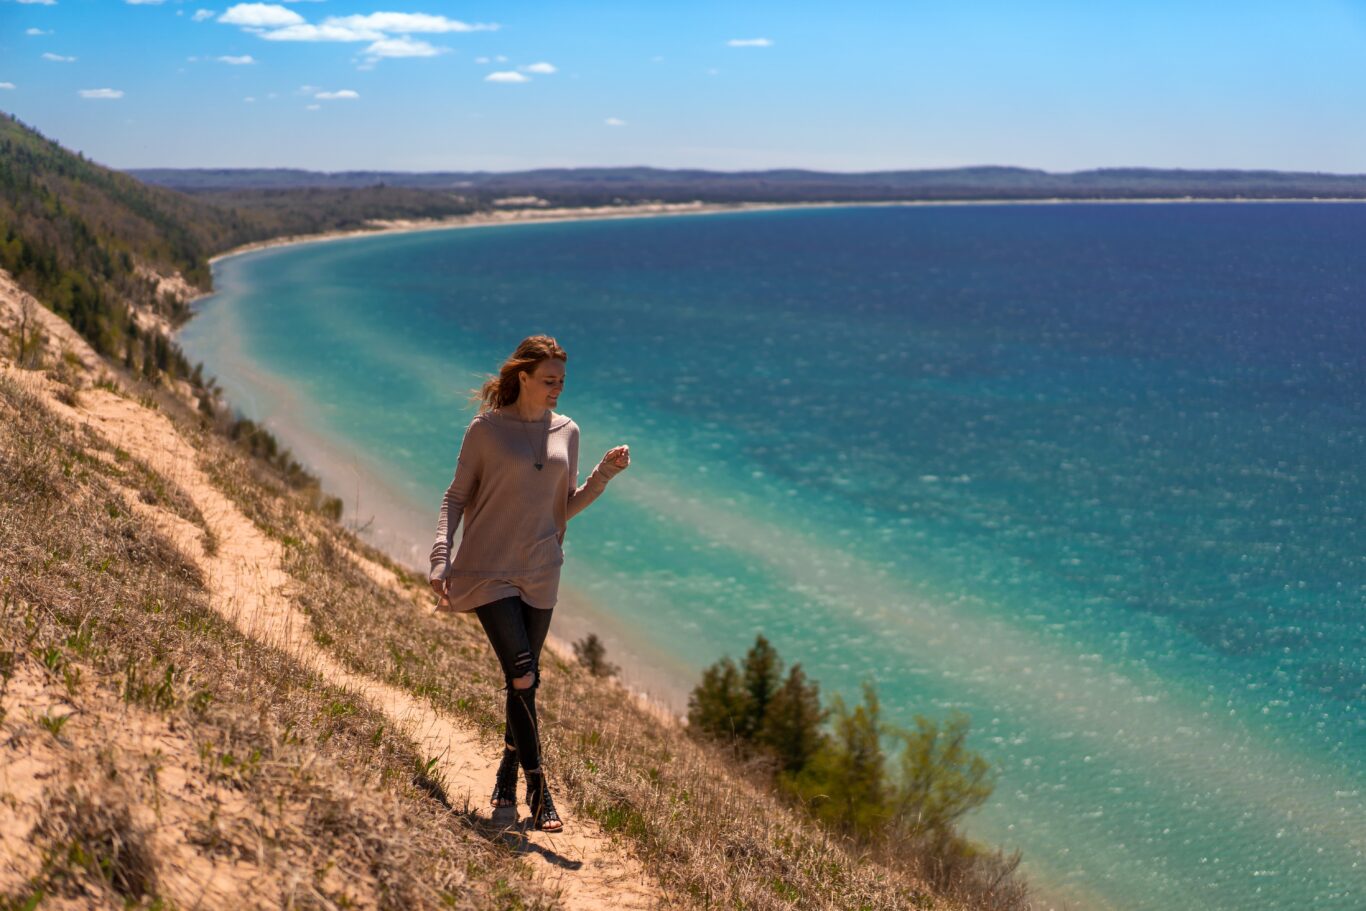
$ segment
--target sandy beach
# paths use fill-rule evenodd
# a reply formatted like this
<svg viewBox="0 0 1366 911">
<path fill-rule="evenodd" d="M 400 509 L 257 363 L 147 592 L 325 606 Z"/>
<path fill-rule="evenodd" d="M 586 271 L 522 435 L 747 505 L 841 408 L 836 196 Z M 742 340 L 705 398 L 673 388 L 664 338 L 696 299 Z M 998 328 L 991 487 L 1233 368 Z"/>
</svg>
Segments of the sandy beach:
<svg viewBox="0 0 1366 911">
<path fill-rule="evenodd" d="M 1108 198 L 1086 199 L 1056 198 L 1028 199 L 843 201 L 788 203 L 709 203 L 698 201 L 683 203 L 653 203 L 616 206 L 506 209 L 488 211 L 445 219 L 371 220 L 368 227 L 304 235 L 291 235 L 243 245 L 213 256 L 209 260 L 212 265 L 227 258 L 279 247 L 383 235 L 536 223 L 769 211 L 795 209 L 1033 205 L 1048 206 L 1062 205 L 1249 204 L 1318 203 L 1366 204 L 1366 200 L 1349 198 L 1264 199 L 1239 198 Z M 212 291 L 195 299 L 211 296 Z"/>
<path fill-rule="evenodd" d="M 563 221 L 591 220 L 766 210 L 801 207 L 794 205 L 749 204 L 726 204 L 691 202 L 674 204 L 659 203 L 638 205 L 564 208 L 524 208 L 488 211 L 445 219 L 373 220 L 367 223 L 370 227 L 305 235 L 292 235 L 244 245 L 214 256 L 210 260 L 211 265 L 230 257 L 277 247 L 373 236 L 478 227 Z"/>
</svg>

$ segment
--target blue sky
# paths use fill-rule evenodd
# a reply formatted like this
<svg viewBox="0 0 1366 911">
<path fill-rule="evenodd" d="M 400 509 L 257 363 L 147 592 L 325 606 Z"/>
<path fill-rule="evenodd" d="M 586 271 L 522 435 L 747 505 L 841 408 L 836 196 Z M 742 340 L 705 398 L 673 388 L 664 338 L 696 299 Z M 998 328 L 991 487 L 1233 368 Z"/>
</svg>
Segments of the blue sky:
<svg viewBox="0 0 1366 911">
<path fill-rule="evenodd" d="M 0 0 L 0 108 L 98 161 L 117 167 L 277 167 L 414 170 L 643 165 L 721 169 L 804 167 L 841 171 L 1007 164 L 1061 171 L 1115 166 L 1264 168 L 1364 173 L 1366 157 L 1366 0 L 1074 2 L 806 2 L 802 0 L 458 3 L 399 0 L 232 3 L 167 0 Z"/>
</svg>

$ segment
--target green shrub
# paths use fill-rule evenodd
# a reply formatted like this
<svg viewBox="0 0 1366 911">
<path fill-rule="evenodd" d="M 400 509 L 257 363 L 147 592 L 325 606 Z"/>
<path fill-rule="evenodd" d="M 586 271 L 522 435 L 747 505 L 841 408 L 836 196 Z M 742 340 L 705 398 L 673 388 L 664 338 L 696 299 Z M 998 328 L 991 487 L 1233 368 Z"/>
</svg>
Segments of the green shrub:
<svg viewBox="0 0 1366 911">
<path fill-rule="evenodd" d="M 725 743 L 739 759 L 765 758 L 772 764 L 775 784 L 832 829 L 870 843 L 917 843 L 938 863 L 945 858 L 961 859 L 974 851 L 955 831 L 961 818 L 987 801 L 994 788 L 994 772 L 985 758 L 967 747 L 970 718 L 958 712 L 941 724 L 917 714 L 914 731 L 884 722 L 875 686 L 865 680 L 860 704 L 851 707 L 837 694 L 828 709 L 821 705 L 819 686 L 795 663 L 783 677 L 783 662 L 771 644 L 760 634 L 739 666 L 727 655 L 706 669 L 689 698 L 688 721 L 693 736 Z M 883 740 L 900 745 L 890 771 Z"/>
<path fill-rule="evenodd" d="M 838 830 L 869 838 L 882 831 L 889 819 L 891 787 L 886 776 L 886 762 L 882 744 L 884 729 L 880 716 L 880 706 L 874 687 L 866 681 L 863 685 L 863 703 L 850 710 L 838 694 L 833 698 L 833 733 L 792 780 L 791 789 L 804 799 L 816 817 Z"/>
<path fill-rule="evenodd" d="M 615 676 L 620 670 L 618 666 L 607 662 L 605 647 L 595 633 L 589 633 L 587 636 L 573 643 L 572 647 L 577 660 L 595 677 L 608 677 Z"/>
</svg>

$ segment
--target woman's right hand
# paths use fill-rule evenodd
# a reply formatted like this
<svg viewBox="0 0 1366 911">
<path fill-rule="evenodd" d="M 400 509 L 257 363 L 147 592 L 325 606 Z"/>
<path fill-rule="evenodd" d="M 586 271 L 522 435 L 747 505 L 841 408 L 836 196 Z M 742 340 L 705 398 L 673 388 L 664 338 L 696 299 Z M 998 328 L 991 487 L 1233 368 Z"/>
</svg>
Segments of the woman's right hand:
<svg viewBox="0 0 1366 911">
<path fill-rule="evenodd" d="M 447 580 L 442 578 L 429 579 L 430 583 L 437 596 L 439 601 L 444 603 L 447 598 Z"/>
</svg>

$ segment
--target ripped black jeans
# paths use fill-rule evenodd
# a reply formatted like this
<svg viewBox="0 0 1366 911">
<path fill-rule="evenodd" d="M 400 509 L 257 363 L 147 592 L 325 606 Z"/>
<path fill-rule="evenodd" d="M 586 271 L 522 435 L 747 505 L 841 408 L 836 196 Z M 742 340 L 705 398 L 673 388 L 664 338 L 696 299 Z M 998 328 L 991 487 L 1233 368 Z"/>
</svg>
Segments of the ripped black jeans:
<svg viewBox="0 0 1366 911">
<path fill-rule="evenodd" d="M 540 754 L 535 698 L 535 694 L 540 682 L 539 658 L 551 621 L 552 609 L 539 609 L 529 605 L 516 595 L 477 607 L 475 611 L 496 653 L 506 680 L 507 697 L 504 741 L 507 746 L 516 748 L 521 767 L 528 771 L 539 768 Z M 514 679 L 524 677 L 529 673 L 534 675 L 530 688 L 521 689 L 514 686 Z"/>
</svg>

